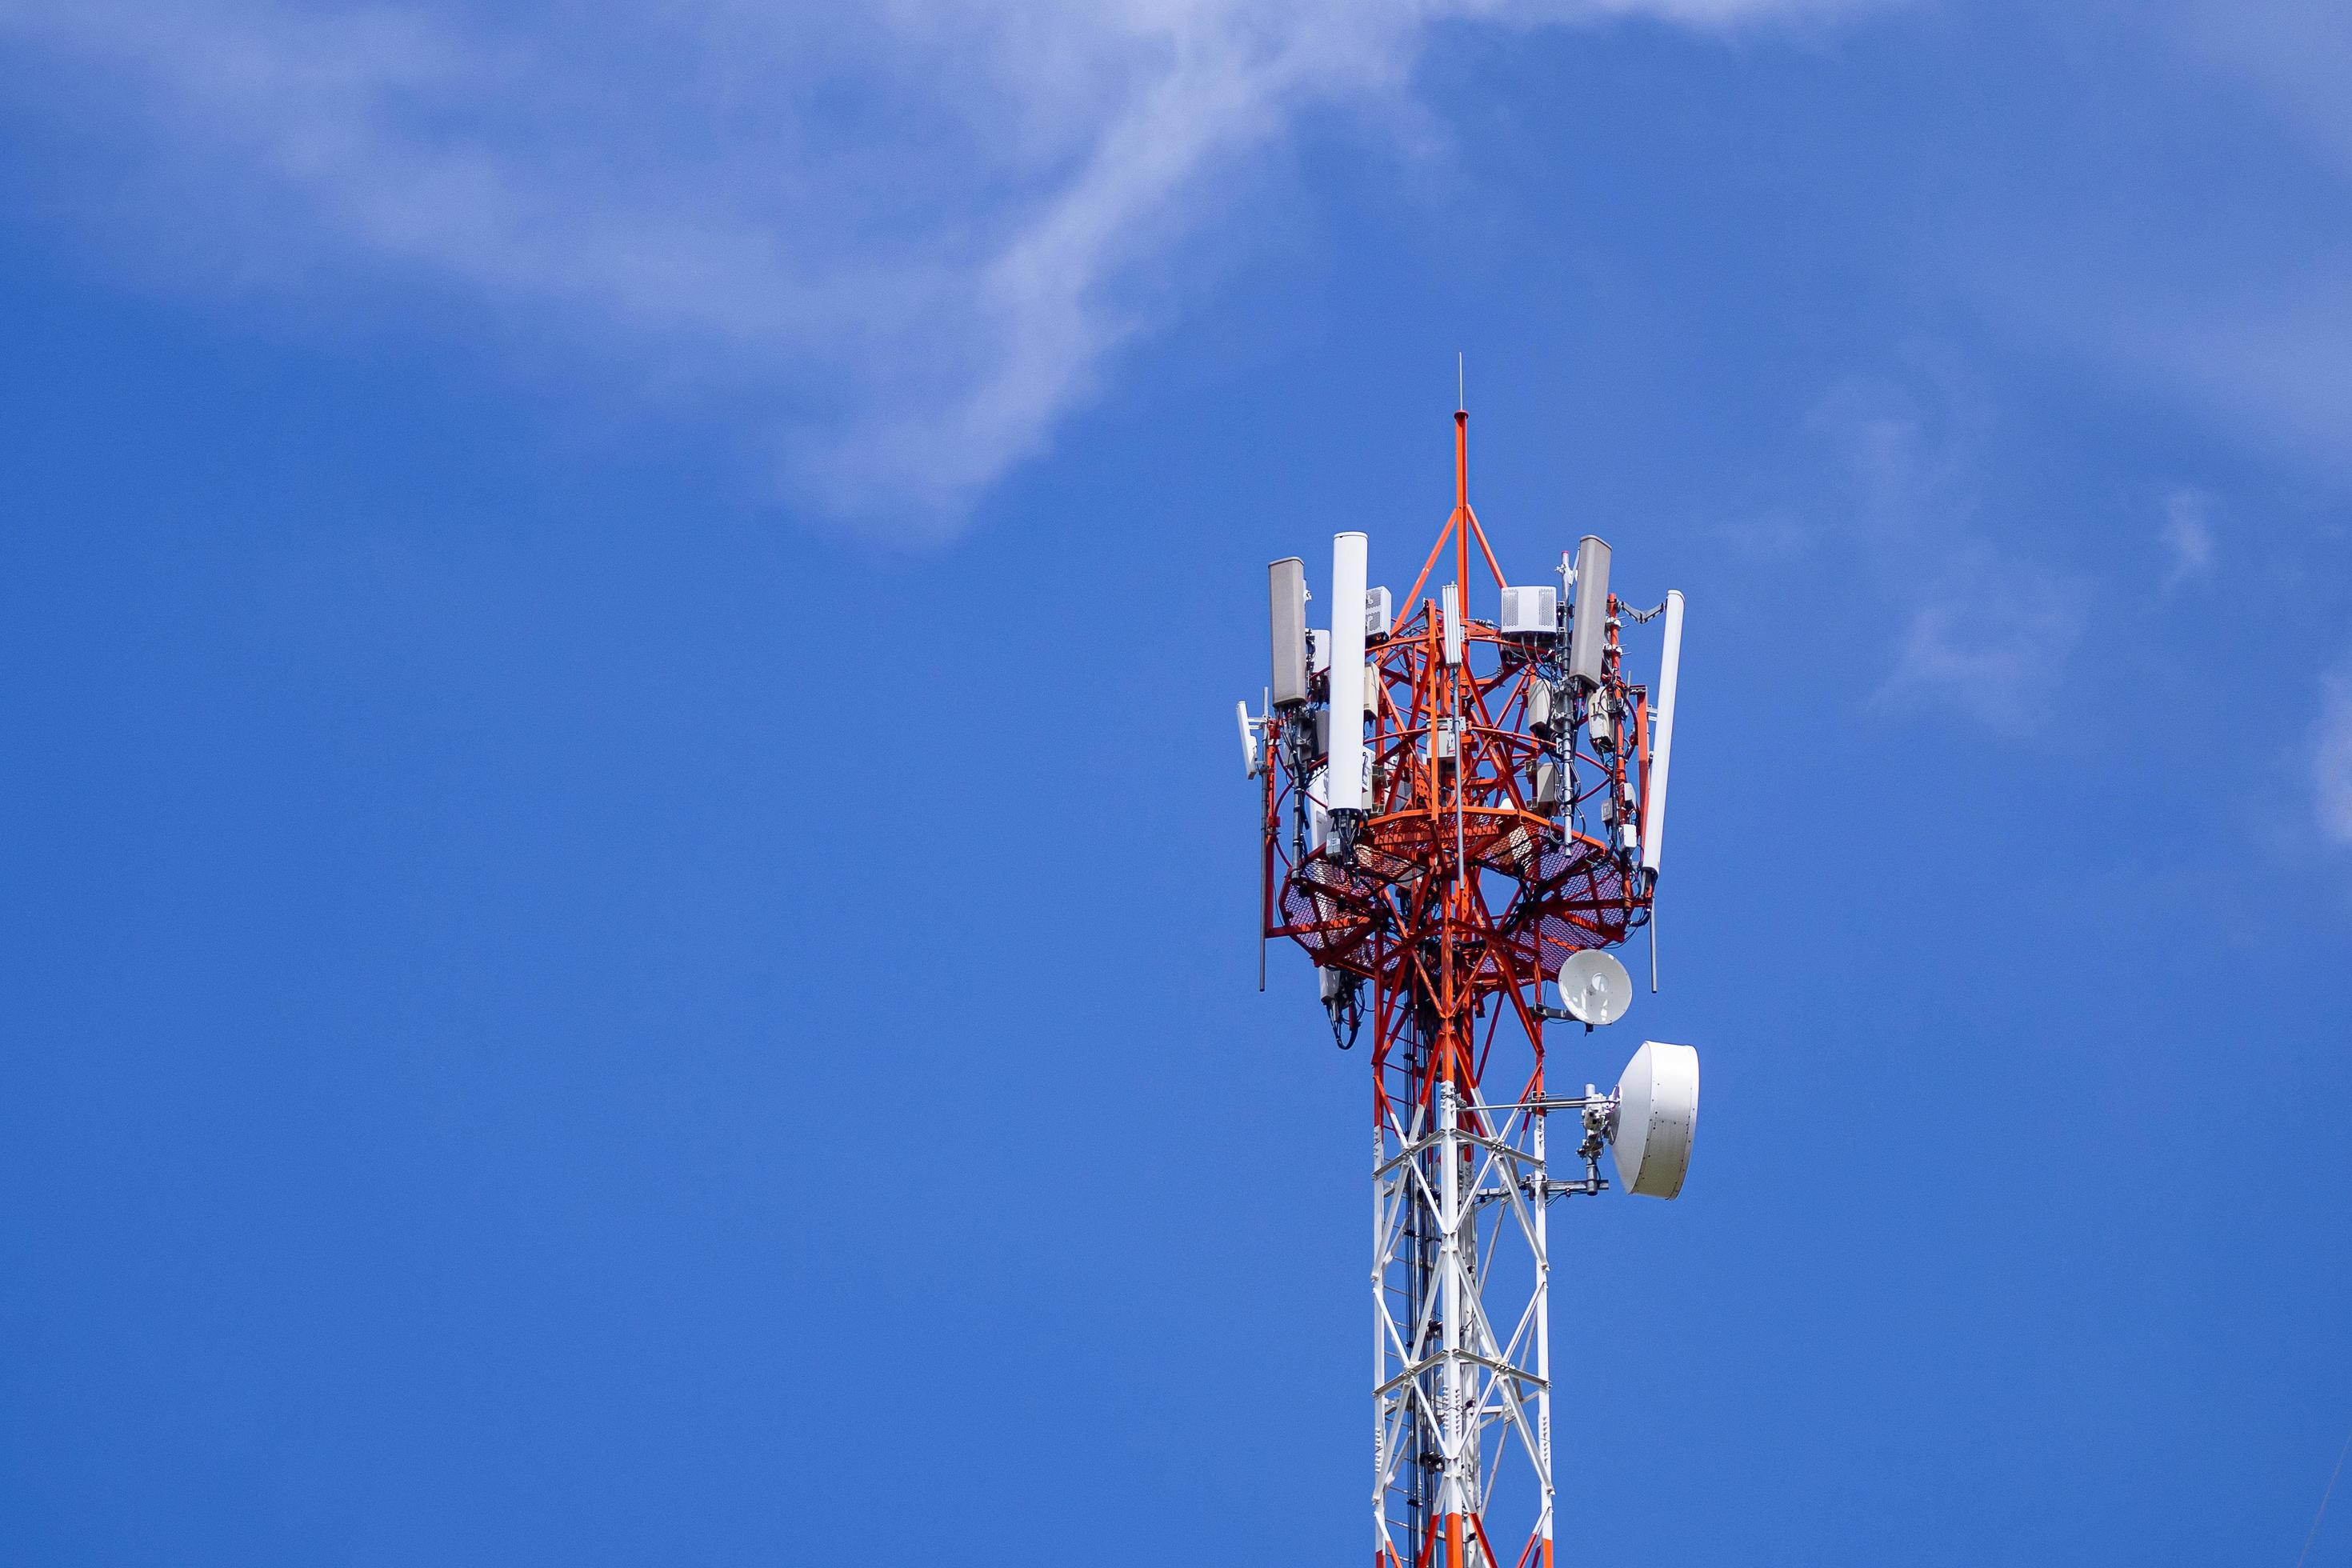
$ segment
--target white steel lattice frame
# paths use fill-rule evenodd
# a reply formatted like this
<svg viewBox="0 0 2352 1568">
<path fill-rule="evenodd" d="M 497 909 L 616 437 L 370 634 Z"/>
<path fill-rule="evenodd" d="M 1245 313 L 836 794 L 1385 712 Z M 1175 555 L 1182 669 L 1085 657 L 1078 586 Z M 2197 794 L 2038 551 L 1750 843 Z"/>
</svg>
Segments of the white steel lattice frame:
<svg viewBox="0 0 2352 1568">
<path fill-rule="evenodd" d="M 1394 1103 L 1375 1135 L 1373 1176 L 1374 1421 L 1376 1561 L 1387 1564 L 1496 1562 L 1482 1521 L 1513 1457 L 1525 1464 L 1539 1509 L 1521 1560 L 1538 1548 L 1543 1564 L 1552 1562 L 1554 1493 L 1551 1478 L 1546 1131 L 1542 1110 L 1518 1105 L 1499 1112 L 1475 1098 L 1466 1105 L 1447 1083 L 1441 1086 L 1433 1119 L 1417 1105 L 1411 1124 L 1398 1121 Z M 1500 1254 L 1521 1247 L 1528 1277 L 1520 1293 L 1498 1286 Z M 1516 1302 L 1498 1331 L 1496 1309 Z M 1430 1474 L 1399 1475 L 1406 1464 Z"/>
</svg>

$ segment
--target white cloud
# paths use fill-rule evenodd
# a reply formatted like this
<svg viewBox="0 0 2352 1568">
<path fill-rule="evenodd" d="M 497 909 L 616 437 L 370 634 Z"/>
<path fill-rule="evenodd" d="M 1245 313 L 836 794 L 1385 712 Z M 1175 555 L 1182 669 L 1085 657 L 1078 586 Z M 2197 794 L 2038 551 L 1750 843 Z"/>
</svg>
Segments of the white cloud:
<svg viewBox="0 0 2352 1568">
<path fill-rule="evenodd" d="M 683 0 L 609 20 L 571 7 L 530 15 L 446 1 L 295 6 L 289 0 L 81 0 L 70 6 L 0 2 L 0 52 L 20 81 L 52 81 L 51 110 L 133 143 L 152 200 L 143 237 L 247 280 L 312 289 L 354 264 L 462 290 L 502 318 L 549 325 L 590 347 L 771 401 L 800 485 L 844 511 L 880 515 L 899 531 L 951 526 L 971 495 L 1047 443 L 1055 419 L 1090 395 L 1109 353 L 1148 314 L 1150 265 L 1216 215 L 1234 171 L 1316 105 L 1397 101 L 1432 26 L 1453 20 L 1529 27 L 1643 17 L 1707 32 L 1860 9 L 1873 0 L 997 0 L 799 9 L 740 0 Z"/>
<path fill-rule="evenodd" d="M 1990 292 L 2007 315 L 2030 326 L 2037 336 L 2114 368 L 2130 385 L 2187 408 L 2252 448 L 2339 476 L 2352 472 L 2352 307 L 2340 283 L 2352 252 L 2288 259 L 2273 254 L 2249 257 L 2242 279 L 2226 285 L 2164 275 L 2162 262 L 2146 267 L 2120 257 L 2161 254 L 2162 246 L 2146 237 L 2110 239 L 2113 254 L 2038 258 L 1990 281 Z M 2039 270 L 2030 283 L 2021 274 Z"/>
<path fill-rule="evenodd" d="M 2017 734 L 2038 726 L 2084 628 L 2087 587 L 2049 570 L 2014 546 L 1997 546 L 1979 521 L 1979 506 L 1969 481 L 1972 417 L 1964 399 L 1947 388 L 1943 407 L 1933 409 L 1903 387 L 1857 379 L 1839 387 L 1814 414 L 1812 424 L 1834 444 L 1852 487 L 1853 534 L 1886 602 L 1903 620 L 1892 669 L 1876 689 L 1876 700 L 1891 705 L 1931 704 L 1955 709 L 1996 731 Z"/>
<path fill-rule="evenodd" d="M 2165 584 L 2169 590 L 2205 577 L 2212 570 L 2214 545 L 2210 524 L 2212 497 L 2200 490 L 2186 487 L 2171 489 L 2163 500 L 2159 537 L 2169 560 Z"/>
<path fill-rule="evenodd" d="M 2337 0 L 2172 0 L 2169 25 L 2174 37 L 2188 55 L 2237 78 L 2263 94 L 2274 108 L 2293 119 L 2347 169 L 2352 169 L 2352 100 L 2344 88 L 2352 76 L 2352 13 Z"/>
<path fill-rule="evenodd" d="M 2322 707 L 2310 755 L 2311 779 L 2317 818 L 2324 835 L 2336 843 L 2352 847 L 2352 672 L 2338 671 L 2323 679 Z"/>
<path fill-rule="evenodd" d="M 1947 568 L 1945 592 L 1912 613 L 1894 670 L 1879 691 L 1882 699 L 1894 701 L 1929 698 L 1948 703 L 1996 731 L 2013 734 L 2038 727 L 2083 626 L 2079 598 L 2042 574 L 2001 571 L 1981 547 L 1959 553 Z"/>
<path fill-rule="evenodd" d="M 1760 563 L 1784 561 L 1804 553 L 1813 543 L 1812 530 L 1788 510 L 1775 509 L 1760 515 L 1717 524 L 1712 531 L 1729 550 L 1748 560 Z"/>
<path fill-rule="evenodd" d="M 2064 93 L 2039 93 L 1969 151 L 1969 197 L 1942 236 L 1969 291 L 2029 338 L 2105 369 L 2118 385 L 2182 409 L 2249 447 L 2340 480 L 2352 476 L 2352 300 L 2342 286 L 2352 251 L 2352 9 L 2338 0 L 2164 0 L 2131 25 L 2107 8 L 2053 7 L 2036 16 L 2042 37 L 2024 47 L 2102 63 Z"/>
</svg>

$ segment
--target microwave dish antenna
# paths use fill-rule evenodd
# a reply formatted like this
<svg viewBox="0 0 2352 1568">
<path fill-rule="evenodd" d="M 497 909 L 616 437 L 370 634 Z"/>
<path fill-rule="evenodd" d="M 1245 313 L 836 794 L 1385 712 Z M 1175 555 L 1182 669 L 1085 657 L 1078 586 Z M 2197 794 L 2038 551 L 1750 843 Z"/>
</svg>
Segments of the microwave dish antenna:
<svg viewBox="0 0 2352 1568">
<path fill-rule="evenodd" d="M 1689 1046 L 1645 1041 L 1628 1064 L 1617 1087 L 1612 1151 L 1621 1183 L 1628 1193 L 1673 1199 L 1680 1193 L 1689 1164 L 1698 1105 L 1699 1074 L 1697 1053 Z"/>
<path fill-rule="evenodd" d="M 1591 1026 L 1607 1026 L 1624 1016 L 1634 991 L 1632 980 L 1624 965 L 1609 952 L 1589 948 L 1572 954 L 1560 967 L 1558 984 L 1564 1008 L 1571 1017 Z"/>
</svg>

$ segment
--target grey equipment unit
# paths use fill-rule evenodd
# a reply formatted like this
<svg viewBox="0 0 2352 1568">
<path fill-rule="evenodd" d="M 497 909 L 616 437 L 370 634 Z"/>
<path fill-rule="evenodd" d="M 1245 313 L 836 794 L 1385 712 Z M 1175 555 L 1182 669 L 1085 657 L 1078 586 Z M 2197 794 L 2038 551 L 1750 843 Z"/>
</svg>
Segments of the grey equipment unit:
<svg viewBox="0 0 2352 1568">
<path fill-rule="evenodd" d="M 1557 758 L 1548 756 L 1538 760 L 1533 770 L 1534 790 L 1534 804 L 1538 811 L 1549 815 L 1556 814 L 1560 805 L 1562 769 Z"/>
<path fill-rule="evenodd" d="M 1308 700 L 1306 590 L 1303 560 L 1290 556 L 1268 564 L 1272 659 L 1271 702 L 1276 707 L 1295 707 Z"/>
<path fill-rule="evenodd" d="M 1574 615 L 1571 634 L 1570 666 L 1571 677 L 1589 688 L 1601 684 L 1606 626 L 1609 606 L 1610 546 L 1597 536 L 1588 535 L 1581 539 L 1577 552 Z"/>
<path fill-rule="evenodd" d="M 1389 636 L 1392 624 L 1391 590 L 1383 586 L 1368 589 L 1365 597 L 1365 630 L 1367 637 Z"/>
<path fill-rule="evenodd" d="M 1528 730 L 1538 737 L 1549 740 L 1554 738 L 1561 728 L 1561 717 L 1567 706 L 1559 689 L 1547 680 L 1531 680 L 1527 691 L 1526 709 Z"/>
<path fill-rule="evenodd" d="M 1459 719 L 1440 715 L 1431 721 L 1425 743 L 1427 759 L 1434 763 L 1450 763 L 1456 758 Z"/>
<path fill-rule="evenodd" d="M 1558 629 L 1557 589 L 1548 586 L 1533 587 L 1506 587 L 1501 592 L 1501 630 L 1507 635 L 1556 637 Z"/>
</svg>

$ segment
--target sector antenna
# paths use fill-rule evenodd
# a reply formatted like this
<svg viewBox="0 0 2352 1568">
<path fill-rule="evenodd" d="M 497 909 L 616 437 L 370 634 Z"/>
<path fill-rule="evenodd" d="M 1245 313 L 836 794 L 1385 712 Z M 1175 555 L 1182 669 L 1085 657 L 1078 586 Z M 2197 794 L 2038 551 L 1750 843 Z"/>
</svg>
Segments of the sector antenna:
<svg viewBox="0 0 2352 1568">
<path fill-rule="evenodd" d="M 1549 1310 L 1552 1210 L 1560 1200 L 1611 1190 L 1673 1199 L 1684 1189 L 1697 1111 L 1697 1055 L 1688 1046 L 1643 1042 L 1612 1091 L 1570 1088 L 1564 1054 L 1624 1017 L 1635 987 L 1612 951 L 1653 927 L 1660 879 L 1685 605 L 1677 592 L 1645 608 L 1620 597 L 1612 547 L 1598 534 L 1560 541 L 1556 582 L 1509 582 L 1468 499 L 1467 413 L 1454 413 L 1454 505 L 1402 596 L 1372 582 L 1370 536 L 1351 529 L 1331 540 L 1324 626 L 1310 626 L 1307 558 L 1286 555 L 1268 566 L 1271 665 L 1262 711 L 1237 710 L 1244 773 L 1260 785 L 1261 932 L 1306 951 L 1336 1043 L 1367 1047 L 1372 1131 L 1371 1543 L 1376 1568 L 1554 1568 L 1559 1510 L 1552 1462 L 1555 1381 Z"/>
</svg>

